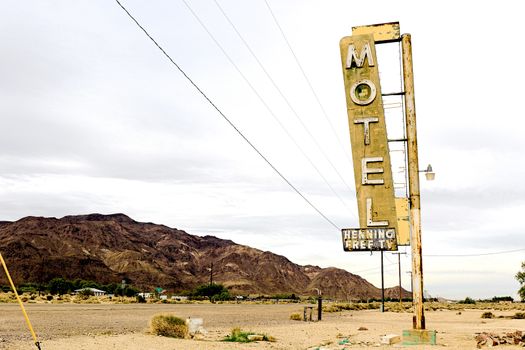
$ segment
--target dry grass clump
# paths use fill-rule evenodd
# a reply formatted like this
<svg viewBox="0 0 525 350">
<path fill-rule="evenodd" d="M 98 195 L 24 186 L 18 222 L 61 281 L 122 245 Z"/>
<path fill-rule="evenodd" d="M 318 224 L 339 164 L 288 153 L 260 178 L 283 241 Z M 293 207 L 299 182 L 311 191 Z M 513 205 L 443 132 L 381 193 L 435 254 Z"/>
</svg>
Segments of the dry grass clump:
<svg viewBox="0 0 525 350">
<path fill-rule="evenodd" d="M 490 319 L 495 318 L 495 316 L 492 312 L 488 311 L 486 312 L 484 312 L 481 316 L 481 318 L 486 319 Z"/>
<path fill-rule="evenodd" d="M 425 302 L 425 310 L 431 311 L 442 310 L 452 310 L 463 311 L 467 309 L 485 310 L 504 311 L 510 311 L 514 310 L 525 311 L 525 303 L 521 303 L 513 302 L 515 303 L 505 302 L 492 302 L 476 301 L 476 304 L 470 304 L 450 302 Z"/>
<path fill-rule="evenodd" d="M 0 293 L 0 303 L 6 303 L 17 302 L 16 299 L 15 294 L 12 292 L 9 292 L 5 293 Z"/>
<path fill-rule="evenodd" d="M 299 321 L 303 320 L 302 319 L 301 315 L 298 313 L 292 313 L 290 316 L 290 320 Z"/>
<path fill-rule="evenodd" d="M 515 313 L 512 317 L 512 319 L 525 319 L 525 312 L 519 312 Z"/>
<path fill-rule="evenodd" d="M 398 313 L 411 311 L 412 309 L 412 304 L 410 303 L 401 303 L 401 304 L 397 302 L 390 302 L 385 304 L 385 311 L 394 312 L 398 312 Z"/>
<path fill-rule="evenodd" d="M 372 303 L 338 303 L 330 304 L 326 306 L 323 307 L 323 311 L 328 313 L 352 310 L 365 310 L 378 309 L 380 304 L 381 303 L 374 302 L 370 302 Z"/>
<path fill-rule="evenodd" d="M 184 320 L 180 318 L 173 315 L 160 314 L 153 316 L 150 322 L 150 329 L 151 333 L 156 335 L 177 338 L 183 338 L 187 337 L 188 333 L 188 328 Z"/>
</svg>

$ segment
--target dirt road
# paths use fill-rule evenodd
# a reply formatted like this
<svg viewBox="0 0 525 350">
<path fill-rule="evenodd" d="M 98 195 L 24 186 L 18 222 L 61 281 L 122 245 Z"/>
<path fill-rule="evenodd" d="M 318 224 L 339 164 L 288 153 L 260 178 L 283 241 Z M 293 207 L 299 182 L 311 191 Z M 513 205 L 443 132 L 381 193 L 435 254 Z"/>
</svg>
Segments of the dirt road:
<svg viewBox="0 0 525 350">
<path fill-rule="evenodd" d="M 27 304 L 27 309 L 34 327 L 42 344 L 42 349 L 64 350 L 77 349 L 91 350 L 98 349 L 128 349 L 133 350 L 160 349 L 316 349 L 356 349 L 372 347 L 389 348 L 393 346 L 378 346 L 380 336 L 386 334 L 401 334 L 404 329 L 411 329 L 411 313 L 380 312 L 375 310 L 323 313 L 323 322 L 311 322 L 293 321 L 289 319 L 291 313 L 302 312 L 302 304 L 273 304 L 269 305 L 251 304 L 42 304 Z M 427 328 L 438 331 L 438 345 L 452 349 L 475 349 L 476 344 L 473 338 L 476 332 L 490 331 L 500 333 L 506 331 L 525 330 L 525 320 L 501 318 L 481 319 L 482 310 L 470 310 L 456 311 L 445 310 L 426 312 Z M 201 340 L 184 340 L 159 337 L 147 334 L 148 321 L 156 313 L 172 313 L 180 317 L 203 318 L 208 334 Z M 21 313 L 17 304 L 0 304 L 0 349 L 35 349 Z M 221 341 L 236 325 L 245 330 L 263 333 L 275 337 L 278 341 L 243 344 L 226 343 Z M 514 311 L 492 311 L 498 316 L 511 316 Z M 505 346 L 506 349 L 520 348 L 516 346 Z M 433 347 L 408 347 L 420 349 Z M 361 326 L 368 330 L 358 330 Z"/>
</svg>

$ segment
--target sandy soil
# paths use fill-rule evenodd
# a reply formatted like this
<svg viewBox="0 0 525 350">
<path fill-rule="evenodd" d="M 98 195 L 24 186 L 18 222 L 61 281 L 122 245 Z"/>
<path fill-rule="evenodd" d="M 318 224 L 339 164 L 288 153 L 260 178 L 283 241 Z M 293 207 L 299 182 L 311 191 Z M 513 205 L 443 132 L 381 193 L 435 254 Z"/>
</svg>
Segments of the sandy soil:
<svg viewBox="0 0 525 350">
<path fill-rule="evenodd" d="M 105 304 L 85 305 L 71 304 L 26 304 L 28 312 L 43 349 L 63 350 L 78 349 L 88 350 L 101 349 L 128 349 L 133 350 L 160 349 L 316 349 L 356 349 L 372 347 L 383 348 L 404 347 L 398 344 L 393 346 L 379 346 L 380 335 L 389 334 L 402 334 L 403 329 L 411 329 L 412 313 L 380 312 L 376 310 L 324 313 L 322 322 L 311 322 L 293 321 L 289 319 L 291 313 L 302 312 L 302 305 L 296 304 L 259 305 L 247 304 Z M 525 331 L 525 320 L 518 320 L 502 318 L 490 319 L 481 319 L 482 310 L 455 311 L 426 311 L 427 328 L 438 331 L 438 347 L 422 346 L 408 348 L 424 349 L 429 348 L 476 349 L 474 338 L 476 332 L 489 331 L 499 333 L 518 330 Z M 180 317 L 203 318 L 208 333 L 202 340 L 183 340 L 160 337 L 147 334 L 148 323 L 152 316 L 158 313 L 172 313 Z M 17 304 L 0 304 L 0 349 L 36 349 Z M 261 342 L 245 344 L 227 343 L 221 341 L 235 325 L 247 330 L 270 335 L 276 338 L 276 342 Z M 498 316 L 511 316 L 515 311 L 492 311 Z M 524 349 L 519 347 L 504 345 L 505 349 Z M 350 341 L 345 345 L 338 345 L 344 339 Z M 367 327 L 365 331 L 359 331 L 359 327 Z"/>
</svg>

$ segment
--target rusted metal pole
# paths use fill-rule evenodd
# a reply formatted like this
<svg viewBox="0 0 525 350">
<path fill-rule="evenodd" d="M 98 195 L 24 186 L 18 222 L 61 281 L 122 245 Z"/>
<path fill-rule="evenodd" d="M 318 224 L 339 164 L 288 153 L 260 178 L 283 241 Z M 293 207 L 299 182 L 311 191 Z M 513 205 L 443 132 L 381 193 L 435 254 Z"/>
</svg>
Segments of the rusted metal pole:
<svg viewBox="0 0 525 350">
<path fill-rule="evenodd" d="M 425 329 L 425 323 L 423 299 L 423 276 L 421 232 L 420 199 L 419 172 L 416 121 L 412 57 L 411 34 L 402 34 L 402 56 L 403 66 L 404 96 L 406 115 L 407 148 L 409 188 L 410 220 L 412 263 L 413 297 L 414 307 L 413 329 Z"/>
<path fill-rule="evenodd" d="M 320 294 L 318 297 L 318 321 L 321 321 L 322 319 L 322 297 Z"/>
</svg>

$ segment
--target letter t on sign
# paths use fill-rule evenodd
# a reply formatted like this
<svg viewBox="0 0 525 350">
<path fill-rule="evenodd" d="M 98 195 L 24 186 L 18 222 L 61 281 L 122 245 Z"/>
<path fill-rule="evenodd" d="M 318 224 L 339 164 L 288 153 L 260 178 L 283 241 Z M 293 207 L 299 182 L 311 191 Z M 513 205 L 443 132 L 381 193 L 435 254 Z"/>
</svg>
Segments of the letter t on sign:
<svg viewBox="0 0 525 350">
<path fill-rule="evenodd" d="M 358 119 L 354 120 L 354 124 L 364 124 L 364 144 L 369 146 L 370 142 L 370 123 L 375 123 L 379 121 L 379 119 L 377 118 L 370 117 L 366 118 Z"/>
</svg>

